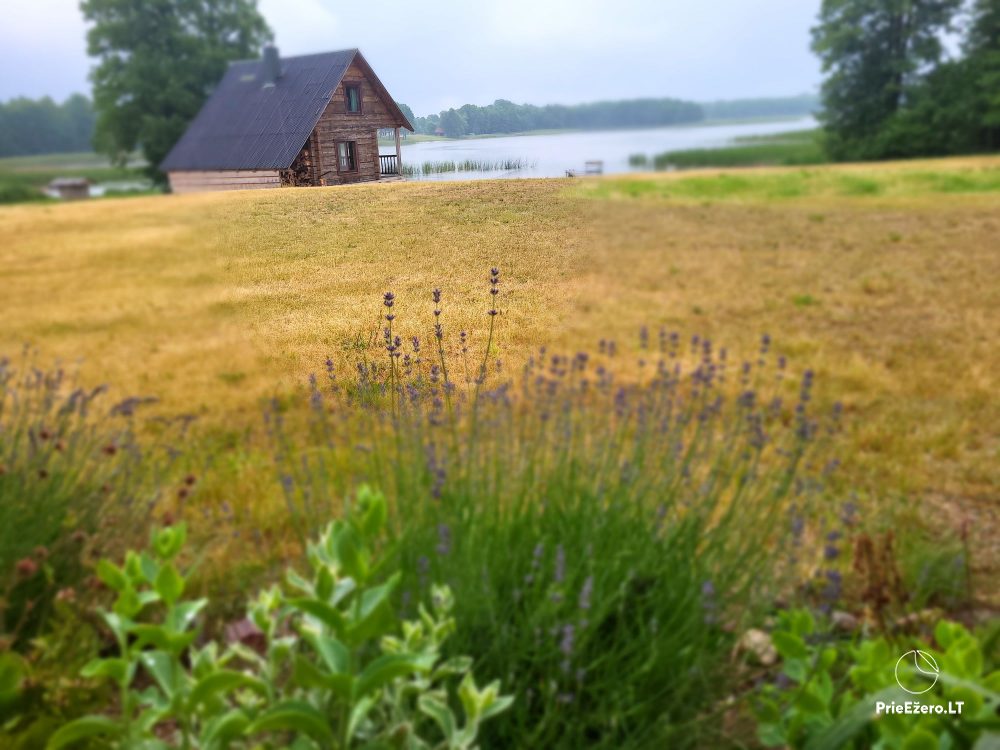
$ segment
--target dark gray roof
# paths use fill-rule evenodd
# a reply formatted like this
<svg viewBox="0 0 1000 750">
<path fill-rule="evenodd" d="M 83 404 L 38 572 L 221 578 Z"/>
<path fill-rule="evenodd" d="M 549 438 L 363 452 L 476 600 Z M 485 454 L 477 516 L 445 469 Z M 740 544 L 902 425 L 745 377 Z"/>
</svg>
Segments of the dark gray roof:
<svg viewBox="0 0 1000 750">
<path fill-rule="evenodd" d="M 282 74 L 274 86 L 264 86 L 262 60 L 234 62 L 191 124 L 160 166 L 163 171 L 242 169 L 284 169 L 290 166 L 310 135 L 346 71 L 356 56 L 364 68 L 371 69 L 355 49 L 280 59 Z M 394 103 L 372 72 L 373 78 L 390 103 Z"/>
</svg>

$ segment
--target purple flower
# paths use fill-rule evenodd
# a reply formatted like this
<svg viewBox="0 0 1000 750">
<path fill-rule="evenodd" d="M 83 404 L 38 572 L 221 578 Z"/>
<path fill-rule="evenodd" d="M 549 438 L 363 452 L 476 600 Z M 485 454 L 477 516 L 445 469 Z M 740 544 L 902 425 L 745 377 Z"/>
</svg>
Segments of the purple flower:
<svg viewBox="0 0 1000 750">
<path fill-rule="evenodd" d="M 562 627 L 559 648 L 562 654 L 567 657 L 571 656 L 574 650 L 575 634 L 575 626 L 571 622 Z"/>
<path fill-rule="evenodd" d="M 588 576 L 584 583 L 579 595 L 578 604 L 579 609 L 583 611 L 588 611 L 591 606 L 591 599 L 593 588 L 593 576 Z"/>
<path fill-rule="evenodd" d="M 563 546 L 561 544 L 557 546 L 556 553 L 553 577 L 554 583 L 561 583 L 565 577 L 565 554 Z"/>
<path fill-rule="evenodd" d="M 438 524 L 438 544 L 436 548 L 437 553 L 441 556 L 446 556 L 451 553 L 452 544 L 452 540 L 450 527 L 446 524 Z"/>
</svg>

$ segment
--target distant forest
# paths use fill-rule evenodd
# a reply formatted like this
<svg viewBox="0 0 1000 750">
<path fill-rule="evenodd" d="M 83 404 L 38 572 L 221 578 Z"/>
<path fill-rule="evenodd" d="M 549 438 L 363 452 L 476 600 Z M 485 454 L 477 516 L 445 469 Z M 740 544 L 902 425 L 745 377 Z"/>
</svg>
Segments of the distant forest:
<svg viewBox="0 0 1000 750">
<path fill-rule="evenodd" d="M 92 150 L 95 116 L 91 101 L 83 95 L 74 94 L 60 104 L 47 97 L 40 99 L 16 98 L 6 102 L 0 102 L 0 157 L 29 155 Z"/>
<path fill-rule="evenodd" d="M 519 105 L 507 100 L 497 100 L 493 104 L 482 107 L 468 104 L 424 117 L 416 117 L 407 105 L 399 104 L 420 134 L 434 134 L 440 132 L 449 137 L 520 132 L 551 129 L 598 129 L 650 127 L 701 122 L 705 120 L 741 119 L 807 115 L 818 109 L 818 97 L 804 95 L 796 97 L 718 101 L 703 104 L 667 98 L 610 101 L 573 105 Z"/>
<path fill-rule="evenodd" d="M 439 128 L 450 137 L 521 132 L 548 129 L 603 129 L 662 126 L 716 120 L 805 115 L 817 109 L 817 98 L 809 96 L 721 101 L 701 104 L 666 98 L 600 102 L 575 105 L 521 105 L 502 99 L 486 106 L 467 105 L 425 117 L 415 117 L 408 106 L 400 104 L 420 134 L 434 134 Z M 77 93 L 60 104 L 47 97 L 40 99 L 17 98 L 0 104 L 0 157 L 83 151 L 92 151 L 95 117 L 91 100 Z"/>
<path fill-rule="evenodd" d="M 708 120 L 724 120 L 781 117 L 806 116 L 817 113 L 821 105 L 819 96 L 804 94 L 796 97 L 762 98 L 731 100 L 725 100 L 702 103 L 701 106 Z"/>
</svg>

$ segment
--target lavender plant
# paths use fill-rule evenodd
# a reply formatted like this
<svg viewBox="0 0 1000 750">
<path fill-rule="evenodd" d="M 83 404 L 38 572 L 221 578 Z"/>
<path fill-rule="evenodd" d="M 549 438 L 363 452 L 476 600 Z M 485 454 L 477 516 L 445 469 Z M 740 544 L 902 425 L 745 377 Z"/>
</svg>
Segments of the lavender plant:
<svg viewBox="0 0 1000 750">
<path fill-rule="evenodd" d="M 459 624 L 452 647 L 479 653 L 477 671 L 516 687 L 519 699 L 511 711 L 485 729 L 484 744 L 490 747 L 645 747 L 665 742 L 681 745 L 704 740 L 722 709 L 725 663 L 736 633 L 789 586 L 796 566 L 784 554 L 795 538 L 794 516 L 809 517 L 827 494 L 828 442 L 836 435 L 839 413 L 819 418 L 812 404 L 813 373 L 794 378 L 766 335 L 752 360 L 736 362 L 712 341 L 694 335 L 686 344 L 670 330 L 640 334 L 639 360 L 627 378 L 614 373 L 625 349 L 615 340 L 602 341 L 597 352 L 565 355 L 542 348 L 511 378 L 501 371 L 495 352 L 503 311 L 498 270 L 489 278 L 488 328 L 477 359 L 475 336 L 448 330 L 445 294 L 433 290 L 435 357 L 422 359 L 418 348 L 389 351 L 386 367 L 365 366 L 359 382 L 332 389 L 311 385 L 308 411 L 273 412 L 270 420 L 290 513 L 304 522 L 333 511 L 315 500 L 337 496 L 358 481 L 369 481 L 387 493 L 402 572 L 400 605 L 419 600 L 432 579 L 446 581 L 454 592 Z M 407 367 L 392 371 L 392 358 L 409 355 Z M 401 319 L 395 316 L 393 346 L 401 333 Z"/>
<path fill-rule="evenodd" d="M 138 439 L 134 415 L 149 399 L 129 398 L 109 405 L 106 387 L 84 388 L 61 368 L 46 371 L 37 367 L 27 351 L 19 364 L 0 358 L 0 623 L 0 648 L 22 646 L 38 630 L 50 610 L 57 585 L 62 589 L 77 584 L 86 573 L 82 553 L 112 553 L 142 534 L 159 497 L 160 481 L 172 462 L 161 441 L 144 443 Z M 165 439 L 176 436 L 169 430 L 164 430 Z"/>
</svg>

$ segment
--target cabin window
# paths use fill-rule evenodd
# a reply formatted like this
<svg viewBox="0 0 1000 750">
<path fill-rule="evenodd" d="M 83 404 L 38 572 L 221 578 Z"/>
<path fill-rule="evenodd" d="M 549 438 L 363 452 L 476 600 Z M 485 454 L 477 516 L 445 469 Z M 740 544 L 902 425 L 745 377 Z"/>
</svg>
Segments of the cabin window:
<svg viewBox="0 0 1000 750">
<path fill-rule="evenodd" d="M 341 172 L 352 172 L 357 170 L 356 159 L 356 143 L 352 141 L 343 141 L 337 143 L 338 163 L 338 170 Z"/>
<path fill-rule="evenodd" d="M 346 109 L 347 113 L 361 113 L 361 89 L 360 85 L 345 85 Z"/>
</svg>

